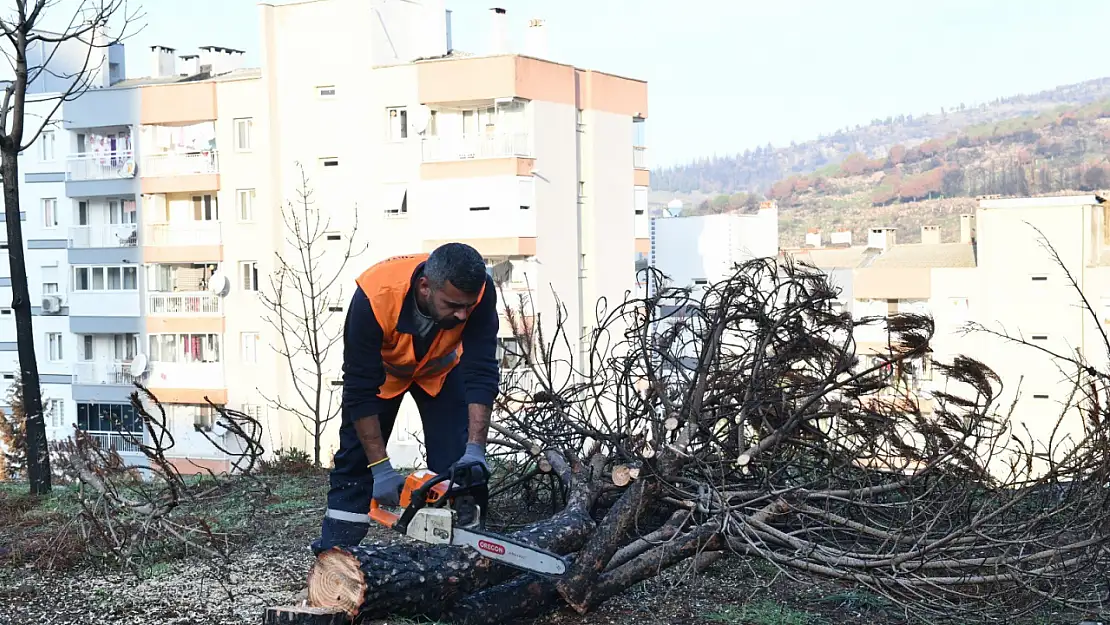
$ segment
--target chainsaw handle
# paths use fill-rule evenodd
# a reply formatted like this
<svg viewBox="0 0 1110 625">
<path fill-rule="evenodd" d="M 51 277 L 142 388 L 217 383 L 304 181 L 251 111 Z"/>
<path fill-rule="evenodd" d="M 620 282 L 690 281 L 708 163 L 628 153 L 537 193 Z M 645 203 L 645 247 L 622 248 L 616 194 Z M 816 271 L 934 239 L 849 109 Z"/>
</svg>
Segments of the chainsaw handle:
<svg viewBox="0 0 1110 625">
<path fill-rule="evenodd" d="M 381 507 L 376 500 L 372 499 L 370 505 L 370 511 L 369 515 L 372 520 L 388 528 L 393 528 L 400 519 L 400 516 Z"/>
</svg>

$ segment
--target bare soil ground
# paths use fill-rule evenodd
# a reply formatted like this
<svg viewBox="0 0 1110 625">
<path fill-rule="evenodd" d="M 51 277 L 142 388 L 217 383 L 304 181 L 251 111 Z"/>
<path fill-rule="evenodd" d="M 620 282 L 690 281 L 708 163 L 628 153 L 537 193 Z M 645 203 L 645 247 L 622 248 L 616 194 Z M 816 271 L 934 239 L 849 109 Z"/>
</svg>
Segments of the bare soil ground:
<svg viewBox="0 0 1110 625">
<path fill-rule="evenodd" d="M 250 508 L 233 497 L 208 515 L 223 529 L 236 536 L 240 544 L 234 562 L 222 572 L 206 558 L 169 547 L 152 549 L 136 571 L 123 570 L 86 554 L 85 542 L 72 520 L 79 511 L 75 489 L 57 486 L 47 499 L 35 502 L 25 495 L 26 485 L 0 483 L 0 624 L 133 625 L 237 625 L 258 623 L 265 607 L 292 604 L 304 583 L 312 558 L 308 545 L 318 532 L 326 485 L 326 475 L 266 476 L 274 494 L 259 508 Z M 901 624 L 909 622 L 901 609 L 872 594 L 826 582 L 789 578 L 763 562 L 735 558 L 724 560 L 692 579 L 684 566 L 635 587 L 585 617 L 566 610 L 515 625 L 626 625 L 715 623 L 765 625 Z M 367 540 L 397 540 L 387 531 L 373 527 Z M 1029 623 L 1075 623 L 1075 618 L 1050 618 Z M 390 625 L 410 622 L 390 619 Z"/>
</svg>

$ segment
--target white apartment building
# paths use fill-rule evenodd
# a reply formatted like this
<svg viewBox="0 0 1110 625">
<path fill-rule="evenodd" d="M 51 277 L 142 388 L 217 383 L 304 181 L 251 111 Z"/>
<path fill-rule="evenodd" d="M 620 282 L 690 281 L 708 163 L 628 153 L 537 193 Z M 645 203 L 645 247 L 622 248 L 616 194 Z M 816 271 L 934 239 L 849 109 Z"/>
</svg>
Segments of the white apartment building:
<svg viewBox="0 0 1110 625">
<path fill-rule="evenodd" d="M 264 62 L 260 69 L 240 68 L 241 51 L 212 46 L 184 55 L 167 46 L 151 47 L 151 76 L 126 79 L 121 48 L 109 48 L 109 79 L 62 108 L 49 128 L 21 158 L 24 235 L 36 344 L 51 439 L 68 436 L 74 423 L 138 463 L 142 459 L 114 430 L 113 420 L 140 429 L 128 402 L 134 380 L 142 382 L 162 402 L 175 443 L 167 455 L 183 473 L 228 469 L 228 458 L 205 438 L 205 433 L 228 445 L 207 402 L 240 410 L 261 419 L 266 449 L 297 447 L 312 451 L 312 438 L 294 415 L 269 405 L 268 398 L 301 407 L 258 291 L 268 289 L 277 254 L 295 256 L 280 208 L 295 200 L 301 165 L 310 179 L 315 211 L 329 223 L 323 264 L 334 263 L 352 235 L 368 250 L 346 265 L 328 330 L 339 333 L 356 276 L 375 261 L 396 254 L 431 250 L 444 241 L 467 241 L 486 256 L 491 272 L 504 281 L 502 300 L 525 305 L 524 329 L 542 314 L 549 325 L 561 309 L 575 358 L 599 297 L 618 302 L 634 289 L 636 256 L 647 253 L 646 83 L 557 63 L 544 58 L 542 20 L 529 23 L 529 56 L 499 46 L 491 56 L 477 57 L 451 50 L 450 14 L 439 0 L 368 5 L 352 0 L 260 2 Z M 390 447 L 399 464 L 420 464 L 419 421 L 410 403 L 403 410 Z M 11 382 L 18 371 L 12 310 L 0 309 L 0 373 Z M 341 343 L 332 351 L 325 391 L 337 404 L 342 391 Z M 328 39 L 349 52 L 317 63 L 318 41 Z M 501 319 L 505 365 L 516 351 L 509 322 Z M 338 419 L 324 436 L 323 462 L 328 463 L 337 443 Z M 505 11 L 490 12 L 500 34 L 508 32 Z M 11 286 L 6 262 L 0 270 L 0 295 Z"/>
<path fill-rule="evenodd" d="M 648 181 L 642 128 L 647 115 L 646 83 L 562 64 L 544 58 L 542 22 L 531 22 L 528 54 L 514 53 L 507 44 L 508 16 L 503 9 L 489 11 L 497 38 L 490 56 L 472 56 L 452 49 L 450 19 L 442 0 L 426 0 L 368 6 L 356 0 L 260 2 L 263 39 L 263 79 L 268 109 L 272 198 L 294 198 L 299 163 L 304 166 L 336 232 L 349 237 L 358 213 L 357 246 L 368 245 L 368 251 L 348 264 L 342 286 L 344 305 L 355 287 L 354 278 L 372 263 L 392 255 L 431 250 L 445 241 L 463 241 L 476 247 L 507 281 L 501 301 L 525 299 L 527 328 L 541 314 L 550 337 L 557 307 L 562 310 L 573 353 L 558 356 L 579 358 L 578 337 L 590 332 L 595 304 L 600 297 L 619 302 L 634 288 L 637 239 L 645 223 Z M 404 463 L 419 459 L 419 423 L 412 403 L 406 400 L 390 443 L 390 456 Z M 318 63 L 318 41 L 332 41 L 345 52 Z M 502 318 L 505 351 L 513 351 L 509 322 Z M 338 378 L 341 368 L 337 349 L 332 369 Z M 339 439 L 329 433 L 329 457 Z M 279 393 L 289 393 L 289 380 L 283 377 Z M 341 327 L 342 312 L 332 322 Z"/>
</svg>

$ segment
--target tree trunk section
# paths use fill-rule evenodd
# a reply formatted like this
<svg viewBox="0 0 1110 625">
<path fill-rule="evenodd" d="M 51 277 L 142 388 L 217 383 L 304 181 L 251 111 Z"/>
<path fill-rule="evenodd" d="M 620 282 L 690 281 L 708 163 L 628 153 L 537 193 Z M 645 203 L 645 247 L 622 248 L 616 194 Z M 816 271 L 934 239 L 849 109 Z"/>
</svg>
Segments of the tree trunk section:
<svg viewBox="0 0 1110 625">
<path fill-rule="evenodd" d="M 341 610 L 334 608 L 322 608 L 306 606 L 268 607 L 263 618 L 262 625 L 349 625 L 351 620 L 348 614 Z"/>
<path fill-rule="evenodd" d="M 449 615 L 457 603 L 474 594 L 522 574 L 518 570 L 496 563 L 467 548 L 443 545 L 431 545 L 403 539 L 399 544 L 333 548 L 319 555 L 308 576 L 308 601 L 311 606 L 340 608 L 356 620 L 400 616 L 440 618 Z M 594 521 L 577 505 L 511 535 L 516 539 L 561 554 L 573 552 L 582 545 L 594 528 Z M 520 596 L 517 605 L 504 607 L 527 611 L 531 607 L 526 596 Z M 541 596 L 536 596 L 536 608 L 543 602 Z"/>
<path fill-rule="evenodd" d="M 31 494 L 47 494 L 51 488 L 51 475 L 41 392 L 40 379 L 34 347 L 34 338 L 21 224 L 18 187 L 18 144 L 5 147 L 0 158 L 0 177 L 3 185 L 4 207 L 9 253 L 12 294 L 12 307 L 14 311 L 24 407 L 26 418 L 27 471 Z M 18 103 L 13 106 L 15 114 L 22 113 L 22 107 Z"/>
</svg>

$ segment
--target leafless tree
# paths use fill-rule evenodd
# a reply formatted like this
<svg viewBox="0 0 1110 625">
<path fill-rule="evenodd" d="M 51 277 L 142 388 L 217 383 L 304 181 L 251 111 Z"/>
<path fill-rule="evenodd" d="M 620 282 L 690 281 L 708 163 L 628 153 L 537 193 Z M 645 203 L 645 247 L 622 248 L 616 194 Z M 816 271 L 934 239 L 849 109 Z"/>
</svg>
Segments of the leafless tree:
<svg viewBox="0 0 1110 625">
<path fill-rule="evenodd" d="M 235 494 L 236 498 L 269 492 L 266 486 L 253 475 L 263 456 L 261 423 L 248 415 L 207 402 L 218 413 L 217 424 L 231 436 L 217 436 L 201 430 L 206 439 L 229 458 L 229 471 L 219 474 L 205 467 L 206 479 L 186 480 L 177 464 L 171 460 L 175 443 L 167 415 L 157 398 L 139 383 L 129 402 L 135 410 L 137 423 L 112 423 L 118 441 L 141 454 L 143 462 L 130 463 L 124 460 L 113 441 L 104 441 L 74 427 L 74 437 L 52 444 L 60 475 L 81 483 L 81 513 L 78 519 L 92 549 L 134 569 L 143 565 L 148 550 L 164 547 L 166 543 L 185 546 L 206 555 L 212 567 L 228 564 L 233 543 L 227 534 L 213 529 L 203 517 L 181 513 L 181 505 L 226 501 L 232 483 L 258 486 Z"/>
<path fill-rule="evenodd" d="M 589 352 L 576 377 L 549 375 L 554 340 L 525 343 L 530 381 L 502 392 L 500 416 L 490 432 L 506 469 L 492 489 L 546 499 L 552 506 L 512 536 L 568 556 L 572 563 L 567 576 L 553 581 L 492 564 L 471 550 L 413 543 L 335 548 L 320 555 L 309 574 L 309 605 L 340 607 L 355 616 L 417 615 L 464 623 L 496 623 L 568 606 L 583 614 L 640 581 L 680 564 L 699 571 L 714 560 L 742 555 L 759 558 L 794 574 L 822 576 L 865 587 L 927 617 L 956 616 L 968 623 L 1023 615 L 1047 603 L 1083 610 L 1108 599 L 1103 572 L 1110 566 L 1106 480 L 1110 479 L 1106 418 L 1090 419 L 1083 438 L 1044 471 L 1034 470 L 1033 453 L 998 404 L 1000 380 L 987 365 L 965 356 L 934 364 L 934 389 L 929 398 L 892 386 L 890 369 L 931 353 L 932 319 L 914 314 L 858 319 L 834 309 L 835 291 L 817 268 L 760 258 L 736 267 L 735 273 L 698 296 L 668 286 L 654 269 L 645 270 L 654 287 L 649 298 L 625 301 L 599 314 Z M 856 355 L 855 329 L 881 323 L 889 331 L 889 348 L 875 364 Z M 494 510 L 514 505 L 503 497 Z"/>
<path fill-rule="evenodd" d="M 275 253 L 275 269 L 270 278 L 270 292 L 261 292 L 259 297 L 268 311 L 266 319 L 276 332 L 278 343 L 273 348 L 288 366 L 292 389 L 290 396 L 277 395 L 265 398 L 271 407 L 283 413 L 294 414 L 314 442 L 313 460 L 316 467 L 321 466 L 321 447 L 326 425 L 338 417 L 341 405 L 336 399 L 337 387 L 332 386 L 330 372 L 335 364 L 328 361 L 334 348 L 342 339 L 342 311 L 346 309 L 345 291 L 337 284 L 346 274 L 348 262 L 366 250 L 365 245 L 355 250 L 358 227 L 358 210 L 350 210 L 354 222 L 339 235 L 332 232 L 330 216 L 320 214 L 331 207 L 318 208 L 313 197 L 314 192 L 303 166 L 297 162 L 300 177 L 294 201 L 286 203 L 282 210 L 288 254 Z M 329 236 L 339 236 L 339 243 L 329 243 Z"/>
<path fill-rule="evenodd" d="M 137 11 L 129 10 L 127 0 L 79 0 L 65 28 L 47 30 L 46 25 L 65 19 L 60 0 L 13 0 L 15 9 L 0 18 L 0 45 L 12 69 L 12 79 L 6 83 L 0 108 L 0 174 L 3 190 L 19 360 L 27 414 L 27 464 L 31 493 L 40 494 L 50 491 L 51 479 L 39 378 L 33 339 L 32 323 L 20 219 L 18 156 L 32 145 L 46 127 L 57 122 L 56 116 L 64 103 L 76 99 L 99 82 L 108 70 L 105 61 L 108 47 L 123 40 L 141 17 Z M 42 116 L 32 116 L 26 107 L 29 94 L 44 110 Z M 64 66 L 71 59 L 79 59 L 71 66 Z M 76 48 L 77 54 L 66 54 Z"/>
</svg>

